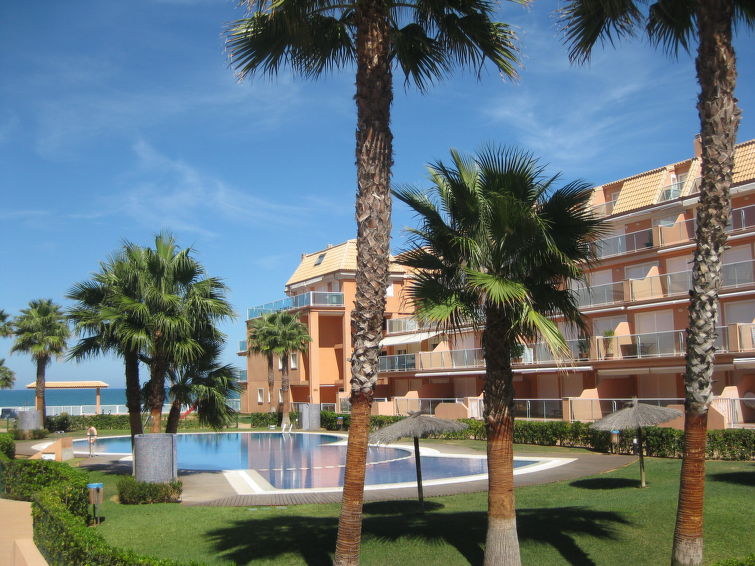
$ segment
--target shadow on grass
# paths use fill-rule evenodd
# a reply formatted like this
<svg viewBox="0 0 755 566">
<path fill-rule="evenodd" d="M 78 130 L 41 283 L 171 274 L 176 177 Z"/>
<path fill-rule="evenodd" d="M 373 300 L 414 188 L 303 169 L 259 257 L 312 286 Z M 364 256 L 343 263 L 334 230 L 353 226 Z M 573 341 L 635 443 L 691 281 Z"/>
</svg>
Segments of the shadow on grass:
<svg viewBox="0 0 755 566">
<path fill-rule="evenodd" d="M 218 555 L 237 564 L 247 564 L 253 559 L 273 559 L 287 553 L 298 554 L 308 566 L 325 566 L 331 564 L 337 531 L 337 517 L 283 516 L 241 519 L 227 526 L 206 533 Z M 402 544 L 400 539 L 420 540 L 434 546 L 445 544 L 452 546 L 471 564 L 482 564 L 486 529 L 486 513 L 481 511 L 412 513 L 399 510 L 396 515 L 365 516 L 363 523 L 363 541 L 375 544 Z M 577 566 L 593 566 L 594 562 L 575 540 L 575 536 L 589 536 L 606 539 L 616 538 L 615 526 L 628 523 L 618 513 L 595 511 L 579 507 L 523 509 L 517 512 L 519 541 L 529 540 L 550 545 L 570 564 Z M 389 508 L 387 502 L 383 508 L 377 507 L 380 513 L 386 513 Z M 392 502 L 399 509 L 408 502 Z"/>
<path fill-rule="evenodd" d="M 598 478 L 583 479 L 571 482 L 570 485 L 578 488 L 596 490 L 605 489 L 639 488 L 641 484 L 640 480 L 625 478 L 600 477 Z"/>
<path fill-rule="evenodd" d="M 410 513 L 421 513 L 421 508 L 418 500 L 396 500 L 392 501 L 373 502 L 364 504 L 363 509 L 365 515 L 390 515 Z M 437 511 L 446 507 L 442 504 L 434 501 L 425 500 L 424 505 L 425 512 Z"/>
<path fill-rule="evenodd" d="M 755 469 L 749 471 L 730 472 L 709 474 L 709 479 L 713 481 L 730 483 L 748 486 L 755 487 Z"/>
</svg>

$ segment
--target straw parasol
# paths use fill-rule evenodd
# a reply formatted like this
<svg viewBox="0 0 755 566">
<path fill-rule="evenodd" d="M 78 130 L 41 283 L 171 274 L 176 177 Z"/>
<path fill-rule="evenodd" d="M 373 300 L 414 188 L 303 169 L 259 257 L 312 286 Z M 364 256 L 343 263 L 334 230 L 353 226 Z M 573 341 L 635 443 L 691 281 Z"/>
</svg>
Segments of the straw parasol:
<svg viewBox="0 0 755 566">
<path fill-rule="evenodd" d="M 409 416 L 393 424 L 378 430 L 370 435 L 369 442 L 373 444 L 386 444 L 405 437 L 412 437 L 414 441 L 414 448 L 418 490 L 418 496 L 423 513 L 424 505 L 419 444 L 419 438 L 443 433 L 460 431 L 469 428 L 466 424 L 439 418 L 419 412 L 412 412 Z"/>
<path fill-rule="evenodd" d="M 635 398 L 629 406 L 610 414 L 598 421 L 594 422 L 591 426 L 596 429 L 605 431 L 637 430 L 638 447 L 641 478 L 641 487 L 646 487 L 646 482 L 643 452 L 643 443 L 642 428 L 659 424 L 680 416 L 681 412 L 675 409 L 642 403 Z"/>
</svg>

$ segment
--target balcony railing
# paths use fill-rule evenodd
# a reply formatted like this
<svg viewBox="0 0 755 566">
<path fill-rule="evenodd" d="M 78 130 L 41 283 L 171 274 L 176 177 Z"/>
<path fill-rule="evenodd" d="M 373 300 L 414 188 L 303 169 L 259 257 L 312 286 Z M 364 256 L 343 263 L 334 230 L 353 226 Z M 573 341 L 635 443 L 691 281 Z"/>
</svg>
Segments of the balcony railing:
<svg viewBox="0 0 755 566">
<path fill-rule="evenodd" d="M 653 247 L 653 233 L 651 229 L 646 229 L 630 233 L 611 237 L 600 240 L 596 243 L 596 253 L 598 258 L 603 258 L 631 252 L 642 249 Z"/>
<path fill-rule="evenodd" d="M 755 205 L 750 205 L 750 206 L 738 208 L 731 211 L 730 223 L 727 228 L 730 230 L 738 230 L 750 227 L 755 226 Z"/>
<path fill-rule="evenodd" d="M 579 287 L 573 290 L 578 306 L 583 307 L 610 304 L 624 301 L 624 291 L 622 282 L 612 283 L 587 287 Z"/>
<path fill-rule="evenodd" d="M 248 309 L 247 314 L 247 319 L 252 319 L 275 312 L 297 309 L 312 306 L 344 306 L 344 300 L 343 293 L 337 292 L 308 292 L 261 305 Z"/>
<path fill-rule="evenodd" d="M 402 318 L 386 319 L 386 334 L 395 334 L 409 332 L 415 332 L 427 329 L 431 326 L 429 322 L 421 322 L 412 317 L 400 317 Z"/>
<path fill-rule="evenodd" d="M 612 213 L 617 199 L 613 199 L 615 200 L 608 201 L 604 203 L 593 206 L 591 210 L 595 216 L 601 217 L 610 216 Z"/>
<path fill-rule="evenodd" d="M 520 357 L 511 359 L 515 365 L 527 365 L 576 361 L 624 359 L 633 359 L 684 355 L 686 346 L 686 333 L 683 329 L 663 332 L 593 337 L 566 341 L 571 355 L 558 361 L 545 343 L 541 342 L 523 346 L 523 351 Z M 438 352 L 423 352 L 379 357 L 379 373 L 448 369 L 481 368 L 485 366 L 483 349 L 468 349 Z M 755 350 L 755 324 L 736 324 L 739 344 L 736 351 Z M 729 338 L 729 326 L 716 327 L 717 334 L 716 347 L 719 352 L 730 351 Z"/>
<path fill-rule="evenodd" d="M 659 194 L 658 203 L 676 199 L 680 196 L 685 183 L 685 181 L 681 181 L 674 183 L 672 183 L 662 188 Z"/>
<path fill-rule="evenodd" d="M 691 271 L 683 271 L 655 276 L 651 276 L 640 279 L 630 279 L 629 284 L 630 300 L 634 301 L 643 300 L 679 294 L 687 294 L 691 286 Z"/>
<path fill-rule="evenodd" d="M 239 376 L 238 381 L 241 382 L 246 382 L 248 381 L 248 377 L 247 370 L 240 370 L 239 372 Z"/>
<path fill-rule="evenodd" d="M 748 261 L 726 264 L 722 265 L 722 286 L 730 287 L 733 286 L 742 286 L 751 284 L 755 282 L 755 260 L 748 260 Z"/>
</svg>

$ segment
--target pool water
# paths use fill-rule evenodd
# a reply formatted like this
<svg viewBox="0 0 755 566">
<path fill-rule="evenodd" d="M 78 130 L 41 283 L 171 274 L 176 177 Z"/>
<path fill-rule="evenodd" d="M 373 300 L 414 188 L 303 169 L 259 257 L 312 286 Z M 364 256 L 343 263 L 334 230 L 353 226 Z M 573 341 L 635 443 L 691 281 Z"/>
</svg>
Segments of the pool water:
<svg viewBox="0 0 755 566">
<path fill-rule="evenodd" d="M 312 434 L 254 433 L 177 434 L 177 457 L 179 469 L 201 471 L 253 470 L 273 487 L 279 489 L 342 487 L 346 449 L 343 437 L 327 434 Z M 369 446 L 365 484 L 370 485 L 416 482 L 415 454 L 408 449 L 380 446 Z M 487 463 L 485 457 L 448 457 L 422 454 L 422 479 L 426 481 L 487 474 Z M 96 448 L 97 453 L 131 454 L 130 437 L 98 438 Z M 76 450 L 86 450 L 86 441 L 75 441 Z M 520 467 L 534 462 L 515 460 L 515 466 Z"/>
</svg>

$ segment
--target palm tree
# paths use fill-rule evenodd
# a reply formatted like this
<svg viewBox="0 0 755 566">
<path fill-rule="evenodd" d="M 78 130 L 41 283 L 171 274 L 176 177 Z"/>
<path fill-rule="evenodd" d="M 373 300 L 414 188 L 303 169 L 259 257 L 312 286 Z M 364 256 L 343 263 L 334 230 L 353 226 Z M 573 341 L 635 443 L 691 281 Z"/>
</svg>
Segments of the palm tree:
<svg viewBox="0 0 755 566">
<path fill-rule="evenodd" d="M 0 359 L 0 389 L 8 389 L 12 388 L 15 382 L 15 375 L 13 371 L 5 365 L 5 359 Z"/>
<path fill-rule="evenodd" d="M 0 337 L 8 337 L 13 335 L 13 327 L 12 323 L 9 319 L 9 316 L 4 310 L 0 309 Z"/>
<path fill-rule="evenodd" d="M 516 60 L 513 31 L 505 24 L 491 21 L 493 5 L 486 1 L 474 0 L 429 2 L 425 0 L 401 2 L 378 0 L 354 0 L 347 2 L 327 0 L 243 0 L 252 11 L 249 17 L 232 23 L 227 30 L 227 44 L 231 62 L 241 79 L 256 73 L 275 75 L 282 64 L 287 64 L 297 73 L 307 77 L 317 77 L 330 70 L 356 64 L 357 266 L 355 307 L 352 313 L 352 338 L 351 417 L 342 503 L 334 563 L 340 566 L 359 563 L 362 508 L 370 409 L 376 381 L 385 305 L 384 291 L 388 282 L 391 200 L 392 133 L 390 127 L 390 112 L 393 95 L 392 66 L 399 65 L 407 82 L 412 82 L 421 90 L 451 71 L 455 64 L 473 66 L 479 75 L 486 59 L 504 76 L 514 77 Z"/>
<path fill-rule="evenodd" d="M 206 277 L 204 267 L 191 256 L 192 248 L 178 250 L 175 240 L 170 234 L 158 234 L 155 238 L 155 248 L 145 248 L 137 249 L 131 244 L 129 254 L 138 271 L 143 301 L 124 301 L 119 306 L 125 315 L 139 321 L 148 338 L 139 358 L 149 365 L 150 378 L 147 388 L 147 403 L 150 410 L 151 432 L 160 432 L 162 408 L 165 400 L 165 383 L 169 370 L 197 361 L 205 354 L 201 340 L 220 341 L 225 337 L 216 327 L 216 323 L 233 316 L 233 311 L 225 296 L 227 289 L 220 279 L 213 277 Z"/>
<path fill-rule="evenodd" d="M 16 338 L 10 353 L 17 352 L 29 353 L 36 364 L 35 408 L 40 412 L 40 428 L 44 428 L 46 415 L 45 398 L 45 371 L 53 357 L 60 357 L 66 349 L 66 342 L 71 333 L 66 318 L 61 308 L 50 299 L 31 300 L 28 308 L 22 309 L 20 314 L 13 322 Z"/>
<path fill-rule="evenodd" d="M 291 354 L 305 352 L 312 339 L 308 332 L 306 325 L 300 321 L 297 314 L 285 311 L 271 314 L 269 320 L 268 340 L 274 354 L 279 356 L 282 374 L 281 379 L 281 388 L 283 399 L 282 426 L 290 426 L 289 371 L 289 362 Z"/>
<path fill-rule="evenodd" d="M 181 405 L 189 406 L 196 411 L 201 424 L 219 430 L 229 425 L 236 412 L 226 403 L 231 394 L 240 390 L 238 382 L 238 373 L 232 365 L 220 365 L 217 360 L 220 353 L 217 344 L 207 344 L 203 355 L 197 360 L 177 369 L 171 368 L 168 372 L 171 383 L 169 394 L 171 405 L 166 428 L 166 433 L 176 433 L 178 429 Z"/>
<path fill-rule="evenodd" d="M 267 363 L 268 398 L 269 412 L 275 412 L 275 404 L 274 400 L 277 396 L 275 394 L 274 369 L 274 339 L 275 329 L 271 320 L 273 314 L 267 314 L 252 320 L 249 324 L 249 331 L 247 343 L 247 355 L 257 354 L 265 356 Z"/>
<path fill-rule="evenodd" d="M 732 44 L 732 27 L 737 24 L 755 27 L 755 4 L 750 0 L 704 0 L 686 1 L 660 0 L 651 4 L 646 14 L 639 5 L 649 3 L 626 0 L 599 2 L 591 0 L 570 0 L 563 10 L 562 19 L 572 61 L 586 62 L 598 40 L 614 40 L 634 33 L 643 24 L 651 42 L 664 46 L 670 53 L 677 53 L 680 48 L 689 51 L 694 38 L 698 43 L 696 67 L 700 91 L 697 106 L 701 125 L 702 165 L 691 295 L 688 318 L 685 381 L 685 443 L 671 565 L 700 565 L 703 560 L 703 523 L 704 465 L 708 407 L 712 399 L 712 377 L 715 357 L 716 325 L 719 303 L 718 296 L 721 280 L 721 258 L 726 242 L 725 230 L 731 209 L 729 194 L 734 163 L 734 148 L 740 116 L 734 95 L 736 80 L 735 54 Z"/>
<path fill-rule="evenodd" d="M 451 150 L 451 165 L 439 162 L 428 167 L 433 185 L 428 193 L 410 186 L 393 192 L 417 214 L 421 227 L 411 230 L 411 248 L 399 256 L 399 262 L 415 270 L 416 277 L 409 293 L 419 316 L 450 330 L 469 324 L 482 329 L 482 344 L 486 365 L 484 392 L 484 419 L 486 424 L 489 484 L 488 523 L 484 565 L 520 565 L 513 490 L 513 378 L 511 360 L 518 343 L 542 338 L 558 357 L 569 353 L 566 344 L 551 317 L 558 316 L 582 329 L 582 319 L 568 284 L 583 277 L 582 267 L 593 258 L 592 242 L 601 234 L 600 223 L 587 211 L 591 192 L 588 185 L 577 181 L 555 189 L 558 177 L 545 178 L 539 162 L 530 155 L 517 150 L 490 147 L 470 158 Z"/>
<path fill-rule="evenodd" d="M 139 351 L 145 347 L 149 337 L 139 318 L 134 316 L 132 306 L 143 303 L 137 261 L 132 261 L 139 249 L 127 243 L 122 250 L 112 258 L 100 265 L 100 271 L 92 276 L 91 280 L 75 284 L 66 297 L 78 302 L 67 313 L 74 326 L 74 330 L 83 338 L 69 350 L 68 359 L 82 360 L 112 351 L 124 359 L 126 397 L 132 440 L 135 435 L 143 433 L 141 415 L 141 391 L 139 375 Z"/>
</svg>

